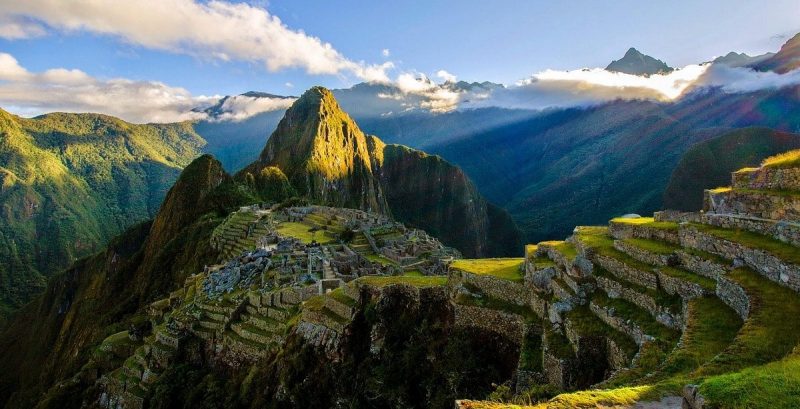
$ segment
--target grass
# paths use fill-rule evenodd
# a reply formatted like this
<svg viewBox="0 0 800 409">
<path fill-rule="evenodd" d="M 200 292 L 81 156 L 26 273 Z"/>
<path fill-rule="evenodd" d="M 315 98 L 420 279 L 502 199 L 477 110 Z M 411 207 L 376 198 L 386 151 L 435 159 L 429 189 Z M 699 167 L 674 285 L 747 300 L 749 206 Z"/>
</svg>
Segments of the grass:
<svg viewBox="0 0 800 409">
<path fill-rule="evenodd" d="M 538 318 L 530 308 L 491 297 L 484 294 L 477 288 L 468 285 L 469 290 L 473 293 L 479 295 L 475 296 L 464 294 L 459 294 L 456 299 L 456 303 L 463 305 L 485 308 L 505 312 L 522 316 L 529 320 L 538 320 Z"/>
<path fill-rule="evenodd" d="M 308 224 L 295 222 L 282 222 L 276 229 L 278 233 L 282 235 L 296 238 L 305 243 L 310 243 L 315 239 L 318 243 L 325 244 L 335 241 L 332 237 L 326 236 L 324 232 L 320 231 L 313 233 L 309 231 L 312 228 Z"/>
<path fill-rule="evenodd" d="M 614 223 L 636 225 L 640 226 L 653 228 L 658 229 L 671 230 L 676 231 L 678 228 L 678 223 L 672 222 L 659 222 L 655 221 L 653 217 L 627 218 L 614 218 L 609 222 Z"/>
<path fill-rule="evenodd" d="M 773 168 L 787 168 L 800 166 L 800 150 L 793 150 L 766 158 L 762 163 L 762 167 Z"/>
<path fill-rule="evenodd" d="M 620 317 L 635 323 L 647 334 L 655 337 L 658 342 L 668 347 L 676 342 L 680 336 L 679 332 L 663 325 L 654 319 L 648 311 L 632 303 L 622 299 L 610 298 L 599 292 L 595 292 L 591 301 L 600 306 L 613 308 L 616 315 Z"/>
<path fill-rule="evenodd" d="M 658 270 L 671 277 L 684 281 L 697 284 L 702 288 L 713 293 L 716 288 L 716 281 L 710 278 L 677 268 L 671 267 L 659 267 Z"/>
<path fill-rule="evenodd" d="M 570 261 L 574 260 L 578 254 L 573 244 L 565 241 L 546 241 L 539 244 L 553 247 L 554 249 L 562 254 Z"/>
<path fill-rule="evenodd" d="M 697 371 L 698 375 L 714 375 L 739 370 L 747 366 L 758 365 L 781 359 L 789 353 L 800 341 L 800 306 L 800 298 L 796 292 L 781 286 L 748 269 L 740 268 L 731 272 L 728 277 L 743 287 L 751 300 L 750 314 L 732 344 L 724 351 Z"/>
<path fill-rule="evenodd" d="M 449 266 L 451 268 L 478 275 L 488 275 L 511 281 L 519 282 L 523 281 L 523 274 L 520 269 L 525 259 L 520 258 L 491 258 L 489 259 L 462 259 L 456 260 Z"/>
<path fill-rule="evenodd" d="M 663 255 L 667 255 L 674 254 L 678 250 L 682 247 L 675 245 L 659 241 L 653 240 L 634 238 L 629 238 L 621 240 L 625 243 L 652 253 Z"/>
<path fill-rule="evenodd" d="M 725 374 L 710 378 L 703 382 L 700 388 L 700 392 L 704 397 L 709 407 L 742 408 L 800 408 L 800 356 L 793 355 L 785 359 L 760 366 L 745 369 L 740 372 Z"/>
<path fill-rule="evenodd" d="M 631 338 L 611 327 L 594 315 L 587 305 L 573 307 L 571 311 L 567 312 L 565 316 L 578 333 L 583 336 L 605 336 L 613 340 L 616 344 L 625 354 L 628 358 L 632 358 L 638 350 L 638 346 Z"/>
<path fill-rule="evenodd" d="M 549 353 L 559 359 L 570 359 L 576 357 L 575 352 L 571 344 L 565 335 L 559 331 L 555 330 L 548 326 L 544 328 L 546 340 L 546 347 Z"/>
<path fill-rule="evenodd" d="M 693 223 L 689 225 L 701 232 L 709 234 L 718 238 L 738 243 L 750 248 L 762 250 L 771 254 L 784 261 L 794 264 L 800 264 L 800 250 L 796 247 L 773 238 L 748 231 L 735 229 L 727 229 L 701 224 Z"/>
<path fill-rule="evenodd" d="M 344 289 L 340 287 L 335 289 L 327 294 L 329 296 L 337 301 L 350 307 L 354 307 L 356 305 L 357 301 L 351 298 L 344 293 Z"/>
<path fill-rule="evenodd" d="M 424 276 L 420 277 L 408 276 L 365 276 L 357 279 L 357 282 L 375 287 L 383 287 L 398 284 L 404 284 L 419 287 L 433 287 L 446 285 L 447 281 L 447 276 Z"/>
<path fill-rule="evenodd" d="M 410 277 L 424 277 L 424 275 L 421 271 L 417 269 L 412 269 L 414 270 L 405 271 L 403 274 L 403 276 Z"/>
</svg>

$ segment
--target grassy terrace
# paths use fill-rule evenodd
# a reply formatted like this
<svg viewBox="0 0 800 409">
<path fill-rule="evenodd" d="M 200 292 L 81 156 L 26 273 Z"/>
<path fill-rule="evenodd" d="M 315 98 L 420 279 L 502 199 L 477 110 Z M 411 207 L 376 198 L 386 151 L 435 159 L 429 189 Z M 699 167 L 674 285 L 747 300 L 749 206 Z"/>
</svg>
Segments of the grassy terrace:
<svg viewBox="0 0 800 409">
<path fill-rule="evenodd" d="M 641 294 L 648 296 L 654 300 L 656 304 L 676 313 L 681 311 L 682 305 L 682 300 L 680 296 L 676 295 L 670 295 L 663 291 L 656 290 L 628 281 L 613 274 L 599 267 L 595 267 L 594 271 L 594 275 L 598 277 L 603 277 L 619 283 L 625 288 L 629 288 Z"/>
<path fill-rule="evenodd" d="M 800 166 L 800 150 L 794 150 L 786 152 L 770 157 L 766 158 L 762 163 L 762 167 L 773 168 L 788 168 Z"/>
<path fill-rule="evenodd" d="M 522 258 L 493 258 L 489 259 L 464 259 L 456 260 L 449 266 L 451 268 L 478 275 L 489 275 L 511 281 L 519 282 L 523 281 L 523 274 L 520 269 L 524 261 Z"/>
<path fill-rule="evenodd" d="M 659 267 L 658 270 L 669 276 L 683 281 L 697 284 L 704 289 L 712 293 L 716 290 L 716 281 L 710 278 L 693 273 L 682 269 L 671 267 Z"/>
<path fill-rule="evenodd" d="M 539 243 L 542 245 L 547 245 L 552 247 L 563 255 L 569 260 L 574 260 L 577 255 L 578 255 L 577 251 L 572 243 L 564 241 L 547 241 Z"/>
<path fill-rule="evenodd" d="M 581 306 L 577 306 L 565 314 L 566 319 L 568 319 L 576 332 L 583 336 L 605 336 L 614 341 L 627 357 L 632 358 L 638 350 L 638 346 L 631 338 L 611 327 L 594 315 L 586 304 Z"/>
<path fill-rule="evenodd" d="M 613 308 L 617 316 L 635 323 L 647 334 L 655 337 L 658 343 L 670 348 L 676 343 L 681 333 L 659 323 L 651 316 L 649 312 L 636 305 L 625 300 L 610 298 L 600 292 L 595 292 L 592 297 L 591 302 L 599 306 Z"/>
<path fill-rule="evenodd" d="M 629 238 L 621 240 L 625 243 L 649 252 L 661 255 L 670 255 L 681 249 L 681 247 L 673 244 L 655 240 L 642 239 L 636 238 Z"/>
<path fill-rule="evenodd" d="M 653 217 L 627 218 L 621 218 L 613 218 L 610 222 L 612 223 L 627 224 L 640 226 L 658 229 L 671 230 L 678 230 L 678 223 L 672 222 L 659 222 L 655 221 Z"/>
<path fill-rule="evenodd" d="M 800 319 L 800 297 L 792 290 L 781 286 L 748 269 L 741 268 L 733 271 L 727 276 L 744 288 L 751 300 L 750 315 L 742 327 L 734 341 L 726 350 L 698 370 L 698 375 L 712 375 L 739 370 L 747 366 L 763 364 L 783 358 L 800 342 Z"/>
<path fill-rule="evenodd" d="M 372 253 L 370 253 L 365 255 L 365 256 L 369 261 L 376 262 L 380 264 L 385 266 L 390 265 L 397 265 L 397 263 L 381 255 Z"/>
<path fill-rule="evenodd" d="M 423 276 L 419 277 L 415 276 L 365 276 L 357 279 L 358 282 L 367 285 L 380 288 L 385 286 L 397 284 L 404 284 L 422 288 L 427 287 L 444 286 L 447 282 L 447 276 Z"/>
<path fill-rule="evenodd" d="M 357 301 L 351 298 L 344 293 L 344 289 L 340 287 L 335 289 L 327 294 L 329 296 L 339 302 L 349 307 L 353 307 L 356 305 Z"/>
<path fill-rule="evenodd" d="M 727 229 L 701 224 L 693 223 L 689 226 L 696 228 L 698 231 L 709 234 L 718 238 L 738 243 L 750 248 L 762 250 L 767 252 L 781 259 L 781 260 L 795 264 L 800 264 L 800 250 L 796 247 L 773 238 L 744 230 Z"/>
<path fill-rule="evenodd" d="M 335 241 L 333 238 L 327 235 L 322 231 L 318 231 L 314 233 L 310 232 L 311 226 L 305 223 L 289 222 L 281 222 L 277 228 L 277 232 L 282 235 L 296 238 L 305 243 L 310 243 L 313 239 L 322 244 L 329 243 Z"/>
</svg>

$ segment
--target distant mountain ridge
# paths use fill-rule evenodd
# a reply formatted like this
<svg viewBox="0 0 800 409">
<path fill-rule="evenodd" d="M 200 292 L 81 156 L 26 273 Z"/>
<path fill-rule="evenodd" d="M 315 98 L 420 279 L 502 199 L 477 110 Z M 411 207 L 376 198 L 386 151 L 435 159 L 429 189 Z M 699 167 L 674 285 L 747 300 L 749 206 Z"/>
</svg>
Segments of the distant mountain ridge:
<svg viewBox="0 0 800 409">
<path fill-rule="evenodd" d="M 643 54 L 636 49 L 631 47 L 620 60 L 613 60 L 605 69 L 613 72 L 620 72 L 635 75 L 643 75 L 647 76 L 657 74 L 664 74 L 675 70 L 664 62 L 647 55 Z"/>
</svg>

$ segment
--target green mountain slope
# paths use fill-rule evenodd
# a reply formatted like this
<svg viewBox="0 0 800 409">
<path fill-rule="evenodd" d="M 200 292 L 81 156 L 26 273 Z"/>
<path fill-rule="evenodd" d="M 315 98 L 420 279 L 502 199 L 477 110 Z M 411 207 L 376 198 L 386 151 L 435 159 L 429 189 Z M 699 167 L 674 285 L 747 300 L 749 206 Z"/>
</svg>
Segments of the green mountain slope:
<svg viewBox="0 0 800 409">
<path fill-rule="evenodd" d="M 203 155 L 188 165 L 168 194 L 154 221 L 135 225 L 113 240 L 103 252 L 80 260 L 67 270 L 51 278 L 45 291 L 14 315 L 5 332 L 0 333 L 0 353 L 3 357 L 0 367 L 0 406 L 31 407 L 53 383 L 69 376 L 83 365 L 92 351 L 87 347 L 131 325 L 146 327 L 147 320 L 141 307 L 181 284 L 191 272 L 201 271 L 204 265 L 214 263 L 218 255 L 209 244 L 212 230 L 223 220 L 223 216 L 246 201 L 232 186 L 232 179 L 224 171 L 220 162 L 207 155 Z M 67 400 L 66 395 L 53 402 L 61 407 Z M 60 391 L 69 395 L 69 388 Z"/>
<path fill-rule="evenodd" d="M 468 256 L 505 255 L 518 250 L 521 236 L 507 213 L 486 202 L 462 170 L 439 157 L 398 145 L 386 145 L 377 137 L 364 134 L 348 114 L 342 111 L 332 93 L 325 88 L 317 87 L 305 92 L 286 113 L 267 143 L 259 159 L 236 175 L 240 180 L 253 179 L 266 168 L 273 167 L 283 172 L 297 194 L 317 203 L 338 207 L 350 207 L 390 214 L 399 221 L 418 228 L 423 228 L 441 239 L 443 243 L 457 248 Z"/>
<path fill-rule="evenodd" d="M 183 166 L 199 154 L 204 142 L 187 124 L 134 125 L 106 115 L 54 113 L 31 119 L 20 118 L 0 110 L 0 250 L 0 321 L 11 310 L 28 301 L 32 295 L 43 289 L 46 277 L 65 268 L 77 259 L 101 249 L 109 239 L 129 226 L 152 217 Z"/>
<path fill-rule="evenodd" d="M 779 153 L 800 147 L 800 135 L 763 128 L 754 127 L 740 129 L 692 146 L 683 156 L 673 172 L 664 193 L 664 206 L 671 209 L 693 211 L 701 209 L 703 204 L 703 190 L 727 185 L 730 181 L 730 173 L 740 168 L 756 166 L 765 158 Z"/>
</svg>

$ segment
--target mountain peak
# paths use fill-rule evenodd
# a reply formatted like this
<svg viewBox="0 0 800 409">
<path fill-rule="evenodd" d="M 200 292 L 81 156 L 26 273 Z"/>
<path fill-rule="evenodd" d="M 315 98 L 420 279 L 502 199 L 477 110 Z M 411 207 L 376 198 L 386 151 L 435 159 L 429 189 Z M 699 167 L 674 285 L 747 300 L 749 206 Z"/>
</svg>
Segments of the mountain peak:
<svg viewBox="0 0 800 409">
<path fill-rule="evenodd" d="M 642 75 L 647 76 L 655 74 L 661 74 L 673 71 L 674 70 L 662 61 L 642 53 L 632 46 L 626 52 L 622 59 L 612 61 L 605 69 L 613 72 L 620 72 L 635 75 Z"/>
<path fill-rule="evenodd" d="M 786 73 L 795 69 L 800 68 L 800 33 L 798 33 L 781 46 L 780 50 L 775 54 L 764 60 L 752 65 L 752 68 L 759 71 L 773 71 L 782 74 Z"/>
</svg>

